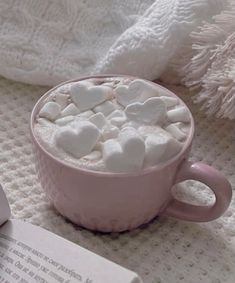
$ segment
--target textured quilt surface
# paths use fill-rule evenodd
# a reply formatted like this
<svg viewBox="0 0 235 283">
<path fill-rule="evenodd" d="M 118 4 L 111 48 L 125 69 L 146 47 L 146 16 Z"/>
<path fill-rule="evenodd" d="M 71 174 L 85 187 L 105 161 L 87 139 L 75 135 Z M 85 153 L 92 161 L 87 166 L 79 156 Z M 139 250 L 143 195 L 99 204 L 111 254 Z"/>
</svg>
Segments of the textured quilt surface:
<svg viewBox="0 0 235 283">
<path fill-rule="evenodd" d="M 162 216 L 155 219 L 152 223 L 128 233 L 116 234 L 111 235 L 107 234 L 94 233 L 73 225 L 58 214 L 48 202 L 37 180 L 35 173 L 29 131 L 29 121 L 30 113 L 36 101 L 47 89 L 46 87 L 37 87 L 13 82 L 0 77 L 0 181 L 4 188 L 12 209 L 12 217 L 24 220 L 47 229 L 107 258 L 139 273 L 146 283 L 167 282 L 174 282 L 233 283 L 235 276 L 235 205 L 234 199 L 229 209 L 221 218 L 213 222 L 201 224 L 184 222 Z M 234 123 L 227 120 L 206 117 L 199 109 L 198 105 L 193 105 L 186 89 L 179 87 L 170 87 L 186 102 L 195 117 L 196 129 L 195 138 L 191 154 L 191 159 L 197 161 L 204 161 L 222 171 L 227 176 L 234 187 L 235 183 L 235 172 Z M 213 196 L 203 185 L 189 180 L 176 192 L 179 196 L 192 202 L 199 201 L 205 203 L 213 201 Z"/>
</svg>

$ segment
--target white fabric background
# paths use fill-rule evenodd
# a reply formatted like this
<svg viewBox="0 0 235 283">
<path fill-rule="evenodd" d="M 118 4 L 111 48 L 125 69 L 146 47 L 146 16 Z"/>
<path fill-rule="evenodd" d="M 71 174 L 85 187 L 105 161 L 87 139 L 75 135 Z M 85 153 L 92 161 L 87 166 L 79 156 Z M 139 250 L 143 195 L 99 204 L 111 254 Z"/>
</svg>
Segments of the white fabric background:
<svg viewBox="0 0 235 283">
<path fill-rule="evenodd" d="M 13 217 L 41 226 L 101 255 L 139 273 L 146 283 L 196 283 L 200 282 L 207 283 L 234 283 L 235 273 L 235 203 L 234 199 L 228 211 L 219 219 L 209 223 L 200 224 L 180 221 L 162 216 L 146 226 L 127 233 L 109 235 L 91 232 L 73 225 L 58 214 L 47 201 L 35 174 L 29 131 L 29 121 L 30 113 L 37 99 L 46 91 L 46 87 L 31 86 L 0 78 L 0 182 L 5 190 L 11 206 Z M 204 161 L 222 171 L 228 177 L 234 189 L 235 183 L 235 173 L 234 122 L 222 119 L 206 118 L 204 114 L 200 112 L 198 106 L 193 104 L 187 90 L 181 87 L 171 87 L 189 106 L 195 118 L 196 129 L 195 138 L 191 154 L 191 159 L 197 161 Z M 199 183 L 189 181 L 178 194 L 182 197 L 195 202 L 197 198 L 205 204 L 212 200 L 211 194 L 205 190 L 204 186 Z M 186 188 L 191 186 L 191 190 Z"/>
<path fill-rule="evenodd" d="M 222 0 L 121 0 L 82 0 L 11 0 L 5 1 L 1 0 L 0 5 L 0 74 L 11 79 L 33 84 L 54 85 L 65 80 L 93 73 L 114 73 L 134 75 L 152 80 L 160 76 L 170 61 L 180 59 L 178 52 L 185 46 L 189 33 L 193 30 L 204 20 L 210 21 L 212 15 L 218 14 L 226 1 Z"/>
</svg>

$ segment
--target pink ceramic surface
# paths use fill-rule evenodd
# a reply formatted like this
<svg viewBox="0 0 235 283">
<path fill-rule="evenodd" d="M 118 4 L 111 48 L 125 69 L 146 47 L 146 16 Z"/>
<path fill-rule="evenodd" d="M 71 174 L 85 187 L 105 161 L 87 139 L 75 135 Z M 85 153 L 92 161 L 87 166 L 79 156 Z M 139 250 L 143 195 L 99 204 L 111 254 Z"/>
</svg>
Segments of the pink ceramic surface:
<svg viewBox="0 0 235 283">
<path fill-rule="evenodd" d="M 60 213 L 73 222 L 89 229 L 102 231 L 106 232 L 130 230 L 149 221 L 158 215 L 163 214 L 190 221 L 206 222 L 217 218 L 222 215 L 228 207 L 231 200 L 232 194 L 231 186 L 224 176 L 214 168 L 202 163 L 190 163 L 187 160 L 194 134 L 194 123 L 191 115 L 191 128 L 189 136 L 182 151 L 177 156 L 160 166 L 148 168 L 138 173 L 131 173 L 131 174 L 100 172 L 78 169 L 59 160 L 46 151 L 39 143 L 35 137 L 33 128 L 37 114 L 45 99 L 51 91 L 50 89 L 37 103 L 32 111 L 31 120 L 31 135 L 34 147 L 36 170 L 41 184 L 50 200 Z M 171 191 L 173 185 L 177 183 L 189 179 L 197 180 L 209 186 L 214 193 L 216 197 L 215 203 L 210 206 L 198 206 L 185 203 L 173 198 Z M 169 95 L 176 96 L 171 92 L 164 89 Z"/>
</svg>

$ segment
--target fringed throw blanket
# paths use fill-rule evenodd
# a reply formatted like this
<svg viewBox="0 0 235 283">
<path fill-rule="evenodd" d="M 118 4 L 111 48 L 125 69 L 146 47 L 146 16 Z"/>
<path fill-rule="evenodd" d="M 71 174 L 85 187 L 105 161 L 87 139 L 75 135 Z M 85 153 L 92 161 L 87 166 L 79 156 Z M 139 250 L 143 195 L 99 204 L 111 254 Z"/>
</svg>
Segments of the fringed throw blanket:
<svg viewBox="0 0 235 283">
<path fill-rule="evenodd" d="M 195 88 L 200 88 L 200 90 L 195 97 L 195 102 L 203 102 L 203 109 L 206 109 L 208 114 L 212 114 L 216 113 L 217 116 L 231 119 L 235 118 L 235 1 L 230 1 L 226 10 L 214 17 L 214 23 L 206 23 L 197 31 L 191 33 L 193 55 L 190 61 L 185 67 L 183 71 L 184 76 L 183 81 L 186 85 Z"/>
</svg>

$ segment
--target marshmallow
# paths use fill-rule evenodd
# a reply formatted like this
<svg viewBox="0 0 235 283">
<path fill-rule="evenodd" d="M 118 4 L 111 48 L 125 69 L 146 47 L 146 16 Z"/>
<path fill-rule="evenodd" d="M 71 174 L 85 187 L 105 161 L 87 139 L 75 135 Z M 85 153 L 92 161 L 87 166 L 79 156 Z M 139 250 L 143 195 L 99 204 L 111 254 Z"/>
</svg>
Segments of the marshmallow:
<svg viewBox="0 0 235 283">
<path fill-rule="evenodd" d="M 176 108 L 168 111 L 167 113 L 167 117 L 170 122 L 190 122 L 190 116 L 188 111 L 186 107 L 182 106 L 177 108 Z"/>
<path fill-rule="evenodd" d="M 157 136 L 157 134 L 153 134 L 148 136 L 145 141 L 146 152 L 145 159 L 145 163 L 150 166 L 156 165 L 160 163 L 168 160 L 175 156 L 179 153 L 182 148 L 182 144 L 173 138 L 168 136 L 169 135 L 160 134 L 160 132 Z"/>
<path fill-rule="evenodd" d="M 109 171 L 118 173 L 126 171 L 125 164 L 126 159 L 123 153 L 121 146 L 118 141 L 117 141 L 114 139 L 109 139 L 102 144 L 102 154 L 104 163 L 107 170 Z"/>
<path fill-rule="evenodd" d="M 123 127 L 121 128 L 130 127 L 137 129 L 140 127 L 140 123 L 134 121 L 130 121 L 125 123 L 121 126 Z"/>
<path fill-rule="evenodd" d="M 91 161 L 96 161 L 100 159 L 101 159 L 102 155 L 100 151 L 96 150 L 93 151 L 89 154 L 84 156 L 83 159 Z"/>
<path fill-rule="evenodd" d="M 131 91 L 137 93 L 140 98 L 140 101 L 144 101 L 148 98 L 157 96 L 158 95 L 158 91 L 156 87 L 153 83 L 148 82 L 144 80 L 138 79 L 137 79 L 133 81 L 129 84 L 129 91 Z"/>
<path fill-rule="evenodd" d="M 169 139 L 167 136 L 159 134 L 157 135 L 152 134 L 147 137 L 145 141 L 146 154 L 145 155 L 145 163 L 149 166 L 157 165 L 161 160 L 161 159 L 165 152 L 167 148 L 167 144 Z"/>
<path fill-rule="evenodd" d="M 168 139 L 167 148 L 165 154 L 164 154 L 161 159 L 163 163 L 163 161 L 167 161 L 169 160 L 178 154 L 181 150 L 183 146 L 183 144 L 179 142 L 175 139 L 174 138 L 170 138 Z"/>
<path fill-rule="evenodd" d="M 56 124 L 60 126 L 64 126 L 70 122 L 72 122 L 74 120 L 74 116 L 70 116 L 72 115 L 64 117 L 63 117 L 56 120 L 55 121 Z"/>
<path fill-rule="evenodd" d="M 94 86 L 95 82 L 92 82 L 94 81 L 87 79 L 89 80 L 83 80 L 79 81 L 79 84 L 84 85 L 88 87 Z"/>
<path fill-rule="evenodd" d="M 115 85 L 115 84 L 112 80 L 112 82 L 106 82 L 101 85 L 106 86 L 113 88 Z"/>
<path fill-rule="evenodd" d="M 167 91 L 160 89 L 152 84 L 139 79 L 134 80 L 124 79 L 117 84 L 111 79 L 97 79 L 68 83 L 64 89 L 58 88 L 50 95 L 39 113 L 37 120 L 39 132 L 54 152 L 54 147 L 58 146 L 59 157 L 83 168 L 120 173 L 137 172 L 143 168 L 163 163 L 176 156 L 182 149 L 190 128 L 190 113 L 177 97 L 170 96 Z M 73 161 L 72 157 L 78 159 Z"/>
<path fill-rule="evenodd" d="M 174 97 L 164 96 L 160 96 L 160 97 L 165 103 L 167 108 L 169 108 L 177 105 L 178 103 L 178 99 Z"/>
<path fill-rule="evenodd" d="M 115 90 L 116 94 L 116 98 L 119 103 L 124 106 L 126 106 L 132 103 L 137 102 L 143 102 L 147 99 L 151 97 L 156 96 L 157 92 L 155 87 L 152 84 L 145 81 L 144 80 L 136 79 L 129 84 L 129 86 L 122 85 L 118 86 Z"/>
<path fill-rule="evenodd" d="M 110 114 L 110 113 L 116 109 L 114 104 L 110 101 L 105 101 L 105 102 L 97 106 L 93 109 L 95 113 L 101 112 L 102 113 L 106 116 Z"/>
<path fill-rule="evenodd" d="M 54 121 L 59 115 L 61 110 L 61 106 L 57 103 L 55 102 L 49 101 L 42 107 L 39 113 L 39 117 L 45 118 L 49 120 Z"/>
<path fill-rule="evenodd" d="M 71 88 L 77 85 L 77 84 L 82 85 L 88 87 L 94 86 L 94 82 L 91 81 L 93 80 L 82 80 L 78 82 L 73 82 L 70 86 L 70 90 L 69 90 L 71 93 Z"/>
<path fill-rule="evenodd" d="M 44 118 L 38 118 L 37 120 L 38 124 L 39 124 L 43 127 L 53 127 L 54 125 L 54 123 L 53 122 L 48 120 Z"/>
<path fill-rule="evenodd" d="M 175 124 L 171 124 L 166 127 L 165 130 L 172 134 L 172 136 L 176 138 L 176 139 L 180 141 L 185 140 L 186 136 L 186 134 L 182 131 L 180 129 L 176 124 L 179 124 L 177 123 L 173 123 Z"/>
<path fill-rule="evenodd" d="M 76 124 L 76 128 L 74 128 L 67 126 L 60 128 L 57 132 L 55 136 L 56 143 L 60 147 L 66 152 L 77 158 L 80 158 L 90 153 L 96 144 L 98 139 L 99 139 L 100 135 L 98 128 L 93 124 L 90 122 L 86 121 L 82 121 L 82 122 Z"/>
<path fill-rule="evenodd" d="M 127 120 L 125 116 L 121 117 L 117 117 L 110 119 L 110 123 L 115 126 L 120 127 L 124 124 Z"/>
<path fill-rule="evenodd" d="M 63 109 L 67 106 L 68 102 L 68 96 L 66 94 L 62 93 L 57 93 L 55 99 L 56 103 L 58 103 L 61 107 L 61 109 Z"/>
<path fill-rule="evenodd" d="M 121 127 L 127 120 L 127 119 L 124 112 L 120 110 L 116 110 L 114 111 L 107 117 L 110 121 L 111 124 L 117 126 L 117 127 Z"/>
<path fill-rule="evenodd" d="M 102 132 L 102 136 L 104 141 L 109 139 L 113 139 L 117 137 L 119 133 L 119 131 L 118 127 L 115 126 L 110 124 L 111 123 L 108 123 L 103 127 Z"/>
<path fill-rule="evenodd" d="M 87 110 L 89 111 L 85 111 L 79 114 L 77 117 L 84 118 L 85 119 L 90 117 L 95 114 L 92 110 Z"/>
<path fill-rule="evenodd" d="M 190 127 L 188 127 L 188 125 L 184 123 L 180 122 L 176 122 L 178 123 L 173 123 L 178 126 L 181 131 L 187 135 L 189 132 Z"/>
<path fill-rule="evenodd" d="M 136 100 L 138 99 L 136 94 L 131 92 L 128 92 L 128 86 L 123 85 L 119 85 L 115 90 L 116 96 L 116 98 L 118 102 L 119 103 L 125 107 L 126 106 L 131 103 L 138 101 Z"/>
<path fill-rule="evenodd" d="M 78 115 L 74 117 L 74 122 L 73 120 L 70 124 L 71 127 L 75 127 L 76 128 L 77 123 L 84 122 L 82 121 L 86 121 L 92 116 L 96 114 L 94 112 L 89 110 L 90 111 L 87 111 L 83 112 Z"/>
<path fill-rule="evenodd" d="M 70 103 L 67 107 L 62 110 L 61 115 L 62 117 L 72 115 L 76 115 L 80 113 L 79 109 L 77 107 L 74 103 Z"/>
<path fill-rule="evenodd" d="M 102 129 L 106 123 L 106 119 L 104 115 L 101 113 L 97 113 L 93 115 L 88 119 L 88 120 L 94 124 L 95 125 L 96 125 L 98 129 Z"/>
<path fill-rule="evenodd" d="M 125 112 L 126 116 L 131 120 L 137 121 L 138 122 L 150 124 L 161 123 L 164 121 L 166 114 L 166 107 L 164 102 L 159 98 L 153 97 L 154 98 L 150 98 L 143 103 L 136 102 L 136 103 L 131 104 L 126 107 Z"/>
<path fill-rule="evenodd" d="M 77 83 L 73 85 L 72 84 L 70 91 L 71 98 L 72 100 L 81 111 L 88 110 L 93 108 L 99 104 L 103 103 L 106 100 L 112 97 L 112 89 L 109 87 L 100 85 L 96 86 L 91 86 L 89 87 L 81 83 Z"/>
<path fill-rule="evenodd" d="M 132 81 L 132 79 L 128 78 L 120 77 L 122 78 L 119 78 L 116 80 L 117 84 L 124 85 L 129 85 Z"/>
<path fill-rule="evenodd" d="M 131 166 L 133 170 L 137 170 L 143 167 L 142 166 L 145 154 L 145 145 L 144 141 L 137 131 L 133 128 L 129 127 L 122 129 L 119 134 L 118 139 L 122 147 L 123 151 L 127 158 L 127 163 Z"/>
<path fill-rule="evenodd" d="M 144 144 L 133 138 L 128 141 L 120 137 L 122 142 L 121 144 L 116 140 L 112 139 L 105 141 L 102 146 L 103 158 L 104 163 L 107 170 L 113 172 L 118 173 L 131 172 L 136 171 L 142 168 L 143 159 L 145 155 L 140 153 L 144 152 Z M 137 157 L 136 154 L 137 150 L 138 152 Z M 141 152 L 139 151 L 141 148 Z"/>
<path fill-rule="evenodd" d="M 64 84 L 64 85 L 59 86 L 61 87 L 57 87 L 59 88 L 55 90 L 59 93 L 68 94 L 70 91 L 70 85 L 68 84 Z"/>
<path fill-rule="evenodd" d="M 107 119 L 110 119 L 118 117 L 123 117 L 124 116 L 124 112 L 121 110 L 117 110 L 113 111 L 109 116 L 108 114 Z"/>
<path fill-rule="evenodd" d="M 112 99 L 111 101 L 114 105 L 115 109 L 120 110 L 124 110 L 124 107 L 118 103 L 116 99 Z"/>
<path fill-rule="evenodd" d="M 159 134 L 166 135 L 170 137 L 171 135 L 166 131 L 159 126 L 155 125 L 154 126 L 148 125 L 143 125 L 145 126 L 140 126 L 138 129 L 139 134 L 143 137 L 146 138 L 150 135 L 154 134 L 158 135 Z"/>
</svg>

